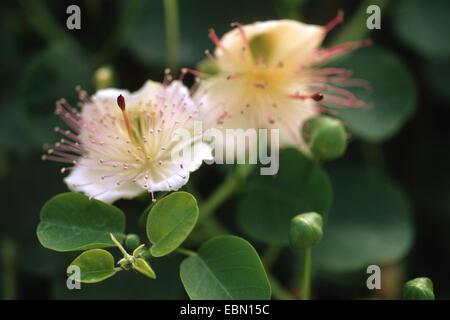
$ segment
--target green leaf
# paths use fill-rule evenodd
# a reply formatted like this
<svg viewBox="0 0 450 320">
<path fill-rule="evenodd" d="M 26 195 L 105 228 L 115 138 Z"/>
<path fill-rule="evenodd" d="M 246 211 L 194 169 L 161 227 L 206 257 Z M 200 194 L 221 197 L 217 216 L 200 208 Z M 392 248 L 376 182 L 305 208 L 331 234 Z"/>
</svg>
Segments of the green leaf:
<svg viewBox="0 0 450 320">
<path fill-rule="evenodd" d="M 356 167 L 339 167 L 330 171 L 335 193 L 335 200 L 328 221 L 324 224 L 323 239 L 314 249 L 313 259 L 318 267 L 326 271 L 341 272 L 359 271 L 371 264 L 383 264 L 396 262 L 407 254 L 412 245 L 414 232 L 411 214 L 411 206 L 403 190 L 391 180 L 377 171 L 363 169 Z"/>
<path fill-rule="evenodd" d="M 350 132 L 356 136 L 369 141 L 376 142 L 385 140 L 397 133 L 412 116 L 417 102 L 417 89 L 411 73 L 403 61 L 388 49 L 377 47 L 369 47 L 353 52 L 333 65 L 351 70 L 356 78 L 367 80 L 371 84 L 373 91 L 369 92 L 362 88 L 348 88 L 361 100 L 369 104 L 368 108 L 334 109 L 338 112 L 338 116 L 347 124 Z"/>
<path fill-rule="evenodd" d="M 331 183 L 325 171 L 316 163 L 295 149 L 283 149 L 280 153 L 279 173 L 275 176 L 255 176 L 250 180 L 247 192 L 243 195 L 238 207 L 238 223 L 241 229 L 252 238 L 268 243 L 277 244 L 288 244 L 288 237 L 290 222 L 292 218 L 300 213 L 313 211 L 325 215 L 331 207 L 332 195 Z"/>
<path fill-rule="evenodd" d="M 181 279 L 189 297 L 194 300 L 232 300 L 236 299 L 257 300 L 261 300 L 270 299 L 271 293 L 270 285 L 262 263 L 255 249 L 244 239 L 234 236 L 226 235 L 228 236 L 220 236 L 207 241 L 201 246 L 197 254 L 189 257 L 182 262 L 180 268 L 180 273 Z"/>
<path fill-rule="evenodd" d="M 152 279 L 156 279 L 156 275 L 154 271 L 150 266 L 145 259 L 141 258 L 137 258 L 134 263 L 132 268 Z"/>
<path fill-rule="evenodd" d="M 41 221 L 38 226 L 37 231 L 37 235 L 40 242 L 44 247 L 57 251 L 72 251 L 115 246 L 110 237 L 111 232 L 119 241 L 123 241 L 125 228 L 125 216 L 121 210 L 113 206 L 94 199 L 91 200 L 86 196 L 76 193 L 63 193 L 52 198 L 46 202 L 41 211 L 40 217 Z"/>
<path fill-rule="evenodd" d="M 192 195 L 186 192 L 175 192 L 157 201 L 152 208 L 148 215 L 146 228 L 148 238 L 152 243 L 151 254 L 156 257 L 160 257 L 168 254 L 177 248 L 188 236 L 193 229 L 198 219 L 198 208 L 196 200 Z"/>
<path fill-rule="evenodd" d="M 78 266 L 80 269 L 80 281 L 84 283 L 94 283 L 102 281 L 113 276 L 117 272 L 114 268 L 114 258 L 108 251 L 100 249 L 93 249 L 84 252 L 75 259 L 71 264 L 71 266 Z"/>
<path fill-rule="evenodd" d="M 429 57 L 439 58 L 448 58 L 450 55 L 450 44 L 447 33 L 444 31 L 450 29 L 450 21 L 448 18 L 448 12 L 450 12 L 450 2 L 446 0 L 423 1 L 421 0 L 410 0 L 408 1 L 396 1 L 391 19 L 393 24 L 394 30 L 397 34 L 408 46 Z"/>
</svg>

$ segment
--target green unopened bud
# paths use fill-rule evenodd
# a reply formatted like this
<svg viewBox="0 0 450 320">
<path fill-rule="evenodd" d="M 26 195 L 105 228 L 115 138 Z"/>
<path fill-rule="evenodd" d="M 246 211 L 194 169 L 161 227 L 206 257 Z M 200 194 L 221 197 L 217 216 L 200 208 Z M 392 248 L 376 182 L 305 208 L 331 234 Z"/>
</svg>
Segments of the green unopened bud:
<svg viewBox="0 0 450 320">
<path fill-rule="evenodd" d="M 110 66 L 104 66 L 97 69 L 94 75 L 94 80 L 97 90 L 102 89 L 113 87 L 114 87 L 115 83 L 115 74 L 114 69 Z"/>
<path fill-rule="evenodd" d="M 137 248 L 140 244 L 140 238 L 138 235 L 134 234 L 128 234 L 125 239 L 125 245 L 129 250 L 133 250 Z"/>
<path fill-rule="evenodd" d="M 150 259 L 152 257 L 151 253 L 150 248 L 145 247 L 143 248 L 138 252 L 137 251 L 135 256 L 138 257 L 146 259 Z"/>
<path fill-rule="evenodd" d="M 435 298 L 433 290 L 433 283 L 429 278 L 425 277 L 420 277 L 409 281 L 405 283 L 403 290 L 403 300 L 434 300 Z"/>
<path fill-rule="evenodd" d="M 321 241 L 323 235 L 322 226 L 323 225 L 322 218 L 320 214 L 313 212 L 309 212 L 311 213 L 306 213 L 295 216 L 291 221 L 289 234 L 289 238 L 290 244 L 293 248 L 298 249 L 306 249 L 311 247 Z"/>
<path fill-rule="evenodd" d="M 320 115 L 312 118 L 305 122 L 302 132 L 304 140 L 308 145 L 314 157 L 323 160 L 329 160 L 338 158 L 344 154 L 347 146 L 347 138 L 346 131 L 342 122 L 337 119 L 327 116 Z"/>
</svg>

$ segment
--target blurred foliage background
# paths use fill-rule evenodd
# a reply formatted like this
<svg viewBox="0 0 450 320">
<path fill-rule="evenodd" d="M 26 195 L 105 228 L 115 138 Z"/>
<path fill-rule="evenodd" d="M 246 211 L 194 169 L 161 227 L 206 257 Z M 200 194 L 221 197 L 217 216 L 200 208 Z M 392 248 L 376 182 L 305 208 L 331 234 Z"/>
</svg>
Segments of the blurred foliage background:
<svg viewBox="0 0 450 320">
<path fill-rule="evenodd" d="M 450 44 L 448 40 L 450 2 L 445 0 L 424 1 L 418 0 L 379 1 L 321 0 L 226 0 L 179 0 L 180 24 L 180 66 L 194 68 L 204 57 L 204 49 L 214 49 L 207 36 L 208 29 L 213 27 L 219 36 L 229 30 L 231 22 L 238 21 L 244 24 L 260 20 L 287 18 L 323 25 L 332 19 L 340 8 L 345 12 L 345 21 L 328 35 L 324 46 L 370 37 L 374 44 L 334 63 L 352 69 L 356 77 L 370 80 L 374 89 L 372 94 L 354 91 L 359 97 L 374 104 L 374 108 L 363 110 L 342 110 L 338 115 L 346 124 L 351 135 L 349 149 L 342 159 L 322 165 L 314 164 L 309 171 L 317 183 L 304 182 L 290 169 L 310 165 L 294 154 L 284 153 L 277 184 L 272 184 L 268 177 L 250 177 L 249 186 L 219 210 L 217 218 L 233 231 L 252 242 L 267 261 L 273 252 L 281 254 L 273 266 L 273 273 L 282 283 L 295 292 L 300 269 L 299 257 L 289 249 L 280 249 L 285 240 L 277 230 L 282 219 L 273 216 L 273 211 L 291 212 L 321 203 L 329 212 L 324 231 L 324 239 L 313 252 L 315 278 L 313 293 L 314 298 L 398 298 L 401 287 L 407 279 L 424 275 L 432 278 L 437 298 L 450 298 L 450 239 L 448 235 L 450 224 L 449 118 L 450 114 Z M 117 87 L 137 90 L 146 79 L 161 81 L 167 63 L 163 1 L 130 0 L 126 1 L 87 0 L 81 1 L 6 0 L 0 3 L 1 74 L 0 83 L 0 192 L 2 201 L 0 229 L 0 282 L 2 298 L 39 299 L 91 298 L 160 299 L 186 298 L 178 276 L 179 257 L 175 255 L 152 264 L 159 277 L 154 282 L 136 274 L 126 273 L 97 285 L 85 285 L 81 291 L 68 291 L 65 284 L 65 268 L 74 259 L 73 255 L 53 252 L 40 246 L 35 233 L 41 207 L 51 196 L 67 191 L 57 165 L 41 161 L 42 144 L 57 141 L 52 128 L 59 123 L 54 113 L 55 101 L 63 97 L 76 104 L 75 86 L 80 85 L 90 93 L 95 92 L 94 73 L 100 66 L 109 65 L 115 70 Z M 229 168 L 225 166 L 205 166 L 191 177 L 200 197 L 206 197 L 220 182 Z M 138 202 L 122 201 L 117 203 L 127 214 L 129 232 L 138 232 L 138 217 L 146 207 L 148 198 Z M 366 287 L 366 269 L 369 264 L 382 265 L 382 290 L 371 292 Z M 381 29 L 370 32 L 366 27 L 366 7 L 376 3 L 382 8 Z M 81 30 L 66 29 L 66 6 L 75 3 L 81 7 Z"/>
</svg>

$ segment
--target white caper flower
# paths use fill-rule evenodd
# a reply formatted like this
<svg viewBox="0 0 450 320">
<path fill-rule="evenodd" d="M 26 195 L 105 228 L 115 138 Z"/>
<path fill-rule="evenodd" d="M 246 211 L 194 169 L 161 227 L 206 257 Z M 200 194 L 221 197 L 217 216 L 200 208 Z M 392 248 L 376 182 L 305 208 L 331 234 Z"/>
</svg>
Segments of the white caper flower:
<svg viewBox="0 0 450 320">
<path fill-rule="evenodd" d="M 58 127 L 54 129 L 63 135 L 63 139 L 48 149 L 48 154 L 43 156 L 43 160 L 50 160 L 71 164 L 60 171 L 70 173 L 64 180 L 71 190 L 82 192 L 91 197 L 110 203 L 122 198 L 132 198 L 145 191 L 150 192 L 154 201 L 154 191 L 166 191 L 177 190 L 187 182 L 191 172 L 199 168 L 203 160 L 212 158 L 210 147 L 202 142 L 202 133 L 194 135 L 194 116 L 198 111 L 198 106 L 190 99 L 188 90 L 178 81 L 169 83 L 167 74 L 165 84 L 149 81 L 134 94 L 124 90 L 112 89 L 99 90 L 91 99 L 84 91 L 79 90 L 81 102 L 81 112 L 63 100 L 57 102 L 56 112 L 72 130 L 65 130 Z M 174 152 L 188 148 L 195 151 L 190 157 L 173 157 Z M 181 129 L 192 134 L 190 139 L 180 140 L 176 132 Z"/>
<path fill-rule="evenodd" d="M 203 79 L 194 96 L 197 101 L 202 101 L 204 106 L 199 112 L 207 127 L 219 127 L 228 129 L 275 128 L 280 129 L 280 146 L 291 145 L 297 146 L 303 150 L 308 151 L 300 133 L 303 123 L 308 119 L 322 112 L 331 112 L 327 107 L 360 107 L 365 105 L 350 92 L 344 89 L 345 86 L 368 86 L 366 81 L 351 78 L 351 71 L 339 68 L 322 68 L 323 64 L 332 58 L 368 44 L 368 41 L 347 43 L 326 49 L 319 48 L 328 31 L 342 20 L 342 13 L 325 26 L 310 25 L 291 20 L 282 20 L 259 22 L 243 26 L 238 23 L 232 23 L 236 28 L 226 34 L 219 40 L 214 31 L 210 29 L 210 37 L 216 45 L 214 56 L 206 51 L 207 56 L 216 64 L 219 73 L 209 76 L 193 70 L 188 70 Z"/>
</svg>

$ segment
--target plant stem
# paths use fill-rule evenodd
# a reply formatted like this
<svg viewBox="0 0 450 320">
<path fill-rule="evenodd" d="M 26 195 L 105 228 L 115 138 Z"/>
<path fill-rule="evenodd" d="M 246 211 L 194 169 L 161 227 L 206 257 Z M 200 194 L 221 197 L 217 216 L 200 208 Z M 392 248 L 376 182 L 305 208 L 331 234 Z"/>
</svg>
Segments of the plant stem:
<svg viewBox="0 0 450 320">
<path fill-rule="evenodd" d="M 196 226 L 194 230 L 186 241 L 189 245 L 196 246 L 200 245 L 205 241 L 216 236 L 227 234 L 231 233 L 213 216 L 211 216 L 206 219 L 202 220 L 202 222 Z"/>
<path fill-rule="evenodd" d="M 302 20 L 304 15 L 303 8 L 307 1 L 308 0 L 299 0 L 295 1 L 280 1 L 276 3 L 275 9 L 279 18 L 284 19 L 298 20 Z"/>
<path fill-rule="evenodd" d="M 210 236 L 215 236 L 219 235 L 228 234 L 229 232 L 226 228 L 222 226 L 222 225 L 214 216 L 210 216 L 209 218 L 202 221 L 202 226 L 204 229 L 208 229 L 207 232 Z"/>
<path fill-rule="evenodd" d="M 178 5 L 177 0 L 164 0 L 165 21 L 166 25 L 166 35 L 167 61 L 167 65 L 171 68 L 173 72 L 177 72 L 179 65 L 179 22 Z"/>
<path fill-rule="evenodd" d="M 294 296 L 286 289 L 284 287 L 273 275 L 270 270 L 280 254 L 283 247 L 279 245 L 270 245 L 265 251 L 261 259 L 263 263 L 266 274 L 270 283 L 273 298 L 280 300 L 295 300 Z"/>
<path fill-rule="evenodd" d="M 215 189 L 213 193 L 200 207 L 200 214 L 199 221 L 201 221 L 213 214 L 215 210 L 237 190 L 242 184 L 242 183 L 251 171 L 252 167 L 251 165 L 246 164 L 244 165 L 237 165 L 235 170 L 231 173 L 229 173 L 225 179 L 219 187 Z"/>
<path fill-rule="evenodd" d="M 105 63 L 110 63 L 117 55 L 119 51 L 126 43 L 130 34 L 131 34 L 142 13 L 147 2 L 146 0 L 127 0 L 124 4 L 120 11 L 120 16 L 118 17 L 113 30 L 108 37 L 102 47 L 94 57 L 94 65 L 98 66 Z"/>
<path fill-rule="evenodd" d="M 262 260 L 264 265 L 267 269 L 271 269 L 274 264 L 279 256 L 283 247 L 280 245 L 269 245 L 262 255 Z"/>
<path fill-rule="evenodd" d="M 193 256 L 197 255 L 197 253 L 191 250 L 179 247 L 175 251 L 181 254 L 188 256 Z"/>
<path fill-rule="evenodd" d="M 266 273 L 268 277 L 272 291 L 272 295 L 274 299 L 281 300 L 295 300 L 292 294 L 281 285 L 278 281 L 270 272 L 266 267 Z"/>
<path fill-rule="evenodd" d="M 201 220 L 203 220 L 211 215 L 226 199 L 230 197 L 232 193 L 234 193 L 236 187 L 238 182 L 236 178 L 236 172 L 228 175 L 222 183 L 204 203 L 201 207 L 201 212 L 200 216 Z"/>
<path fill-rule="evenodd" d="M 1 241 L 0 246 L 0 254 L 1 260 L 0 260 L 3 271 L 2 274 L 2 281 L 3 285 L 2 290 L 2 298 L 5 300 L 13 300 L 17 298 L 17 278 L 16 269 L 17 249 L 14 240 L 8 237 L 4 237 Z"/>
<path fill-rule="evenodd" d="M 304 250 L 304 262 L 303 266 L 302 287 L 302 300 L 309 300 L 310 298 L 310 293 L 311 273 L 311 248 L 308 248 Z"/>
<path fill-rule="evenodd" d="M 72 33 L 65 28 L 65 24 L 61 24 L 52 14 L 48 7 L 47 3 L 43 1 L 21 0 L 19 2 L 22 8 L 27 23 L 31 26 L 30 30 L 31 30 L 47 42 L 68 41 L 72 43 L 76 40 L 73 39 Z"/>
</svg>

